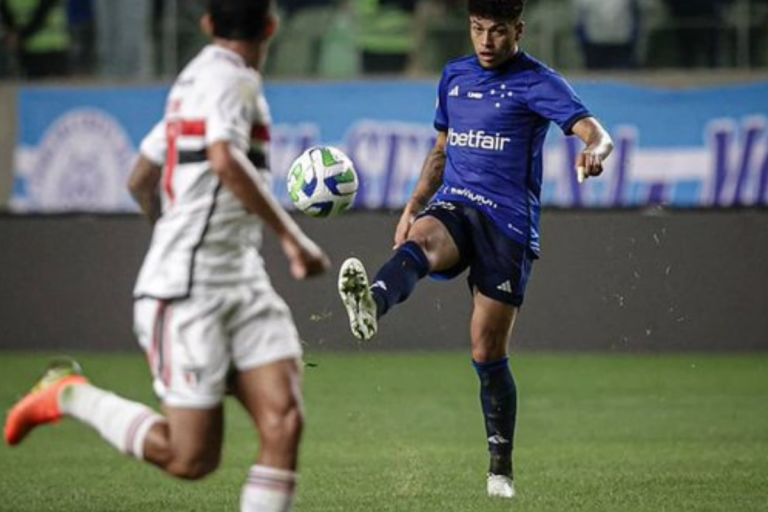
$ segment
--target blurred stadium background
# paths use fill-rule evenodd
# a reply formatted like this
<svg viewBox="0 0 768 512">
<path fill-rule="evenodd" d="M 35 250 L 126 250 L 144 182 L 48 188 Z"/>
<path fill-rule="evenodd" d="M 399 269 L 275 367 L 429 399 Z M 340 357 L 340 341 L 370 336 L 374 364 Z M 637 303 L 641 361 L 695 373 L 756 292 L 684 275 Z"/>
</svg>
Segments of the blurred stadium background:
<svg viewBox="0 0 768 512">
<path fill-rule="evenodd" d="M 522 407 L 518 455 L 523 461 L 520 510 L 765 510 L 768 502 L 768 84 L 768 0 L 528 0 L 524 49 L 566 74 L 618 143 L 603 178 L 578 186 L 571 168 L 576 144 L 553 130 L 546 151 L 542 260 L 537 264 L 514 340 Z M 19 52 L 15 28 L 3 17 L 0 76 L 0 404 L 6 409 L 34 379 L 49 355 L 63 351 L 83 356 L 104 385 L 133 397 L 150 400 L 148 377 L 131 332 L 131 287 L 151 232 L 122 187 L 142 137 L 161 114 L 169 81 L 203 43 L 197 27 L 204 0 L 62 0 L 53 3 L 43 42 Z M 349 334 L 332 275 L 307 283 L 293 283 L 272 237 L 264 248 L 274 283 L 293 308 L 313 368 L 308 369 L 307 396 L 314 423 L 307 435 L 304 484 L 298 510 L 502 510 L 482 500 L 482 429 L 467 352 L 469 307 L 465 283 L 423 283 L 407 306 L 386 317 L 375 343 L 360 348 Z M 284 182 L 288 163 L 305 148 L 321 142 L 340 146 L 355 160 L 363 186 L 354 212 L 334 220 L 297 219 L 327 249 L 336 264 L 353 254 L 375 267 L 387 258 L 393 228 L 435 134 L 431 126 L 436 85 L 443 61 L 470 51 L 462 0 L 295 0 L 280 2 L 282 25 L 267 66 L 267 94 L 274 118 L 272 160 L 276 195 L 287 205 Z M 232 509 L 251 445 L 244 417 L 233 416 L 230 462 L 237 465 L 198 490 L 153 478 L 156 474 L 119 461 L 104 448 L 79 454 L 40 433 L 37 448 L 0 449 L 0 510 L 163 510 L 180 502 L 184 510 Z M 74 461 L 151 490 L 141 500 L 112 485 L 65 475 L 55 467 Z M 41 0 L 2 0 L 5 9 L 36 9 Z M 62 427 L 68 443 L 88 439 L 81 429 Z M 416 432 L 440 432 L 441 446 Z M 427 406 L 427 418 L 412 411 Z"/>
</svg>

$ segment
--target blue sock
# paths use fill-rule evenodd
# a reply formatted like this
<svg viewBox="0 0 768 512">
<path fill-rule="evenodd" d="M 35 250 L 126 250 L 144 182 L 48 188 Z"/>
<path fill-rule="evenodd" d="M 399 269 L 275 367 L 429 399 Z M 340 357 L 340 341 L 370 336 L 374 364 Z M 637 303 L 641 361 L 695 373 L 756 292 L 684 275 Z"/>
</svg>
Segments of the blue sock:
<svg viewBox="0 0 768 512">
<path fill-rule="evenodd" d="M 516 385 L 508 363 L 508 356 L 500 360 L 491 362 L 480 363 L 473 361 L 473 365 L 479 377 L 481 385 L 480 394 L 486 429 L 490 456 L 490 473 L 512 476 L 512 455 L 517 408 L 517 394 Z"/>
<path fill-rule="evenodd" d="M 419 245 L 414 242 L 407 242 L 398 249 L 390 260 L 382 266 L 374 278 L 371 288 L 372 294 L 377 306 L 377 314 L 379 318 L 395 305 L 405 300 L 412 292 L 417 282 L 429 272 L 429 262 Z"/>
</svg>

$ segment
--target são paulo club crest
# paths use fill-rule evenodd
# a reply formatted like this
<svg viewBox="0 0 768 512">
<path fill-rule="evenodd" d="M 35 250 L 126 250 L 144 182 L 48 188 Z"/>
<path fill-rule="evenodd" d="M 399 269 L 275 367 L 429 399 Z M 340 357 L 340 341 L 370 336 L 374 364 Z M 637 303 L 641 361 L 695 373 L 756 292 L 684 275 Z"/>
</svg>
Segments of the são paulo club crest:
<svg viewBox="0 0 768 512">
<path fill-rule="evenodd" d="M 26 157 L 18 159 L 24 178 L 25 198 L 16 205 L 22 210 L 53 212 L 88 211 L 98 212 L 111 211 L 134 211 L 135 207 L 125 187 L 129 173 L 136 157 L 136 152 L 130 139 L 118 121 L 105 112 L 95 109 L 77 109 L 68 112 L 53 123 L 43 135 L 37 147 L 28 149 Z"/>
</svg>

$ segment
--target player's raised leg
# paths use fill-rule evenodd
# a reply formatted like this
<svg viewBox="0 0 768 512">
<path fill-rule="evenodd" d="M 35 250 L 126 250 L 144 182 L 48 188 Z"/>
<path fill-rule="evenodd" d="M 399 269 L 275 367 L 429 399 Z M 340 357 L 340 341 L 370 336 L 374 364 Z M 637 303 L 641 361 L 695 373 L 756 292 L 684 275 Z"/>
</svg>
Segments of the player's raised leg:
<svg viewBox="0 0 768 512">
<path fill-rule="evenodd" d="M 5 440 L 11 446 L 18 445 L 35 428 L 41 425 L 53 423 L 66 416 L 74 418 L 94 428 L 109 443 L 123 453 L 143 459 L 143 440 L 154 425 L 165 422 L 163 418 L 146 406 L 130 401 L 91 385 L 82 374 L 79 365 L 71 360 L 58 360 L 52 364 L 34 388 L 10 410 L 5 427 Z"/>
<path fill-rule="evenodd" d="M 394 306 L 406 300 L 412 293 L 418 281 L 424 277 L 432 270 L 439 271 L 454 266 L 459 259 L 459 251 L 449 232 L 442 222 L 430 216 L 425 216 L 418 219 L 411 228 L 408 239 L 379 270 L 374 278 L 373 283 L 369 283 L 366 271 L 362 263 L 357 258 L 349 258 L 342 265 L 339 275 L 339 290 L 342 300 L 348 313 L 353 334 L 361 340 L 371 339 L 377 333 L 377 320 L 389 311 Z"/>
<path fill-rule="evenodd" d="M 166 418 L 145 405 L 129 400 L 90 384 L 83 375 L 78 364 L 71 360 L 56 360 L 31 392 L 12 408 L 5 425 L 5 439 L 10 446 L 18 445 L 35 427 L 55 422 L 65 417 L 75 419 L 97 431 L 103 439 L 122 453 L 157 466 L 169 474 L 184 479 L 198 479 L 208 474 L 219 465 L 223 423 L 220 406 L 210 409 L 193 410 L 166 408 Z"/>
<path fill-rule="evenodd" d="M 507 347 L 518 308 L 489 298 L 476 292 L 471 323 L 472 349 L 473 363 L 480 381 L 480 398 L 485 422 L 490 460 L 487 483 L 488 496 L 510 498 L 515 495 L 513 480 L 512 455 L 517 408 L 517 391 L 515 382 L 509 366 Z"/>
<path fill-rule="evenodd" d="M 252 417 L 260 435 L 260 452 L 255 463 L 251 468 L 241 495 L 241 512 L 290 512 L 293 508 L 298 478 L 297 469 L 299 448 L 303 427 L 303 408 L 301 396 L 301 362 L 291 357 L 241 373 L 238 378 L 237 397 Z"/>
<path fill-rule="evenodd" d="M 191 409 L 164 407 L 165 416 L 161 416 L 143 404 L 129 400 L 89 384 L 67 386 L 62 392 L 59 399 L 62 413 L 93 428 L 110 444 L 123 453 L 156 466 L 171 476 L 188 480 L 197 480 L 213 472 L 219 465 L 222 439 L 223 419 L 221 404 L 210 408 Z"/>
</svg>

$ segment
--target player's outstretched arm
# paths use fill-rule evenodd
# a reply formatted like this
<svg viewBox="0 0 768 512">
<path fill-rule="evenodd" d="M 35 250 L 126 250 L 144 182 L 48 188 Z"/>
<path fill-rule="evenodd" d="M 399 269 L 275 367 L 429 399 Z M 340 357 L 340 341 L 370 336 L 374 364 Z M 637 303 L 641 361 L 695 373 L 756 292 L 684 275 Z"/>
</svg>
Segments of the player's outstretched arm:
<svg viewBox="0 0 768 512">
<path fill-rule="evenodd" d="M 598 121 L 592 117 L 588 117 L 578 121 L 572 128 L 573 133 L 579 137 L 586 145 L 582 152 L 577 156 L 576 165 L 576 171 L 579 177 L 579 182 L 591 176 L 599 176 L 603 170 L 603 162 L 610 154 L 614 147 L 611 137 Z"/>
<path fill-rule="evenodd" d="M 416 214 L 427 205 L 442 184 L 446 160 L 445 149 L 448 135 L 444 132 L 438 132 L 436 143 L 426 158 L 422 168 L 419 180 L 410 199 L 405 207 L 397 226 L 394 239 L 394 249 L 406 242 L 410 228 Z"/>
<path fill-rule="evenodd" d="M 131 194 L 143 213 L 153 225 L 158 220 L 161 214 L 161 203 L 158 186 L 161 176 L 162 168 L 146 157 L 140 154 L 129 178 L 127 186 Z"/>
<path fill-rule="evenodd" d="M 330 262 L 326 254 L 306 235 L 272 195 L 258 171 L 241 150 L 233 147 L 226 140 L 215 143 L 208 148 L 208 158 L 214 172 L 218 175 L 222 182 L 242 203 L 249 212 L 258 216 L 278 234 L 283 249 L 290 263 L 292 275 L 298 279 L 320 274 L 330 268 Z"/>
</svg>

